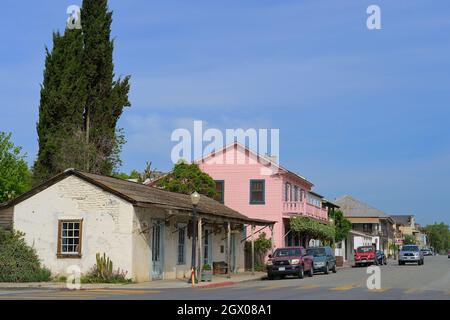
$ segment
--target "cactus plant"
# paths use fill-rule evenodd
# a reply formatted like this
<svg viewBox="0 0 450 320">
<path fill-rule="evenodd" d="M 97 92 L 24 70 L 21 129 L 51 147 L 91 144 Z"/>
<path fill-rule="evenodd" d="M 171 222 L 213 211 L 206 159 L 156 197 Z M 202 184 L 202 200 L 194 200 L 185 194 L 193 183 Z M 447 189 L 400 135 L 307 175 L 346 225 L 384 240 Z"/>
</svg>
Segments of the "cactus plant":
<svg viewBox="0 0 450 320">
<path fill-rule="evenodd" d="M 98 274 L 98 276 L 104 279 L 108 279 L 112 276 L 113 272 L 113 263 L 112 261 L 104 252 L 102 257 L 99 252 L 96 255 L 96 263 Z"/>
</svg>

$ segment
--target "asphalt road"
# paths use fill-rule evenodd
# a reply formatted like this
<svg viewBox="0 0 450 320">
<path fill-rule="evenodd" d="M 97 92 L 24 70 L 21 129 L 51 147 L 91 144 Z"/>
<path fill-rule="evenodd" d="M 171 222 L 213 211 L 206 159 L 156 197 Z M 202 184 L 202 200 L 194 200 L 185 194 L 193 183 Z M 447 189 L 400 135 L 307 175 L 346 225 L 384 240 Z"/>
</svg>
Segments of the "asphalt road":
<svg viewBox="0 0 450 320">
<path fill-rule="evenodd" d="M 411 265 L 399 266 L 396 261 L 390 261 L 387 266 L 380 266 L 381 288 L 372 290 L 367 289 L 367 279 L 371 276 L 365 267 L 343 269 L 334 274 L 316 274 L 311 278 L 305 277 L 304 279 L 288 278 L 281 280 L 266 280 L 247 282 L 226 287 L 205 289 L 195 288 L 146 290 L 118 289 L 111 289 L 71 291 L 40 289 L 0 290 L 0 300 L 32 299 L 55 300 L 105 300 L 131 300 L 156 300 L 160 299 L 175 300 L 292 300 L 324 299 L 341 300 L 351 299 L 364 300 L 377 299 L 375 300 L 429 299 L 450 300 L 450 260 L 445 256 L 425 257 L 425 266 Z"/>
</svg>

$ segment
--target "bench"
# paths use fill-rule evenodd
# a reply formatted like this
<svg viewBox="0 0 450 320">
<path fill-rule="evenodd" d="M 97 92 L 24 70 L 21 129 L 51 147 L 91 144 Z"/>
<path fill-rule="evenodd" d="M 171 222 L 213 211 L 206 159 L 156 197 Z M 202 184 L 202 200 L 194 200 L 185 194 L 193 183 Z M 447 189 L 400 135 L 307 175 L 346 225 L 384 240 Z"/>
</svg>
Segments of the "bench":
<svg viewBox="0 0 450 320">
<path fill-rule="evenodd" d="M 219 274 L 227 274 L 228 268 L 228 266 L 226 262 L 222 261 L 220 262 L 213 262 L 213 273 L 214 275 Z"/>
</svg>

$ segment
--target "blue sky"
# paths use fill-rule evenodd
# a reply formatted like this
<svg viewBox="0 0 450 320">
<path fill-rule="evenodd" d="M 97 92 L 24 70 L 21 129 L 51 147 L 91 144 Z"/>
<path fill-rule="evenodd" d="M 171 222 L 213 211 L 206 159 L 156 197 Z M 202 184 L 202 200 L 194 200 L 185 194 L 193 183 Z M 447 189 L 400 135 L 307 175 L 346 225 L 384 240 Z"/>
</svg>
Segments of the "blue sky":
<svg viewBox="0 0 450 320">
<path fill-rule="evenodd" d="M 450 193 L 450 22 L 450 2 L 417 0 L 377 1 L 354 0 L 338 1 L 333 0 L 275 1 L 262 0 L 230 1 L 186 1 L 112 0 L 109 5 L 114 11 L 113 35 L 116 39 L 115 62 L 117 75 L 132 74 L 131 102 L 133 106 L 125 112 L 120 122 L 126 133 L 127 142 L 122 156 L 124 163 L 122 170 L 141 169 L 149 159 L 160 170 L 170 169 L 171 133 L 175 128 L 192 127 L 192 120 L 203 120 L 211 128 L 280 128 L 280 156 L 282 165 L 307 177 L 316 185 L 316 191 L 331 199 L 348 193 L 390 214 L 414 213 L 422 224 L 443 221 L 450 223 L 450 215 L 446 203 Z M 24 147 L 31 164 L 37 151 L 36 125 L 44 60 L 44 45 L 51 46 L 51 32 L 64 29 L 66 7 L 72 4 L 81 4 L 81 0 L 4 1 L 2 2 L 0 80 L 1 109 L 0 130 L 12 132 L 15 143 Z M 366 27 L 366 9 L 371 3 L 381 6 L 382 30 L 369 31 Z"/>
</svg>

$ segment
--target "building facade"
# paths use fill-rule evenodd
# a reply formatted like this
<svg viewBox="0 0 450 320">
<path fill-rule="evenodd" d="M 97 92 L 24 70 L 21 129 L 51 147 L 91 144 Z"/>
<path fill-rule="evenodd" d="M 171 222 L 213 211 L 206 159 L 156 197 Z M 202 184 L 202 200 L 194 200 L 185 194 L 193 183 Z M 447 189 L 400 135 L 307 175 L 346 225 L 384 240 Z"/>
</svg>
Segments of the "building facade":
<svg viewBox="0 0 450 320">
<path fill-rule="evenodd" d="M 136 282 L 165 279 L 189 278 L 191 273 L 192 242 L 197 240 L 196 267 L 199 271 L 204 264 L 225 263 L 229 266 L 229 273 L 244 271 L 244 244 L 242 237 L 246 226 L 274 226 L 271 222 L 251 219 L 209 198 L 202 196 L 198 205 L 198 221 L 196 229 L 201 236 L 193 240 L 192 204 L 189 196 L 170 192 L 123 180 L 72 170 L 68 170 L 38 187 L 10 202 L 0 206 L 1 226 L 9 229 L 13 228 L 24 233 L 26 242 L 35 249 L 42 263 L 56 275 L 65 275 L 69 266 L 78 266 L 82 273 L 87 273 L 95 266 L 97 253 L 106 254 L 113 262 L 114 271 L 119 269 Z"/>
<path fill-rule="evenodd" d="M 244 214 L 250 218 L 270 220 L 276 222 L 272 235 L 268 233 L 274 240 L 274 247 L 301 245 L 307 247 L 310 243 L 319 244 L 305 235 L 292 231 L 290 227 L 290 217 L 306 217 L 323 224 L 328 224 L 328 208 L 322 196 L 313 191 L 314 185 L 305 178 L 286 169 L 275 163 L 274 159 L 266 156 L 262 156 L 250 150 L 246 147 L 236 142 L 197 161 L 196 162 L 202 170 L 210 175 L 216 182 L 217 200 L 229 207 Z"/>
<path fill-rule="evenodd" d="M 342 210 L 345 216 L 352 224 L 352 230 L 361 234 L 367 235 L 371 237 L 373 246 L 378 250 L 384 251 L 387 256 L 390 256 L 394 254 L 393 245 L 395 243 L 394 220 L 387 214 L 377 209 L 350 196 L 345 196 L 336 200 L 335 203 L 340 206 L 340 210 Z"/>
</svg>

